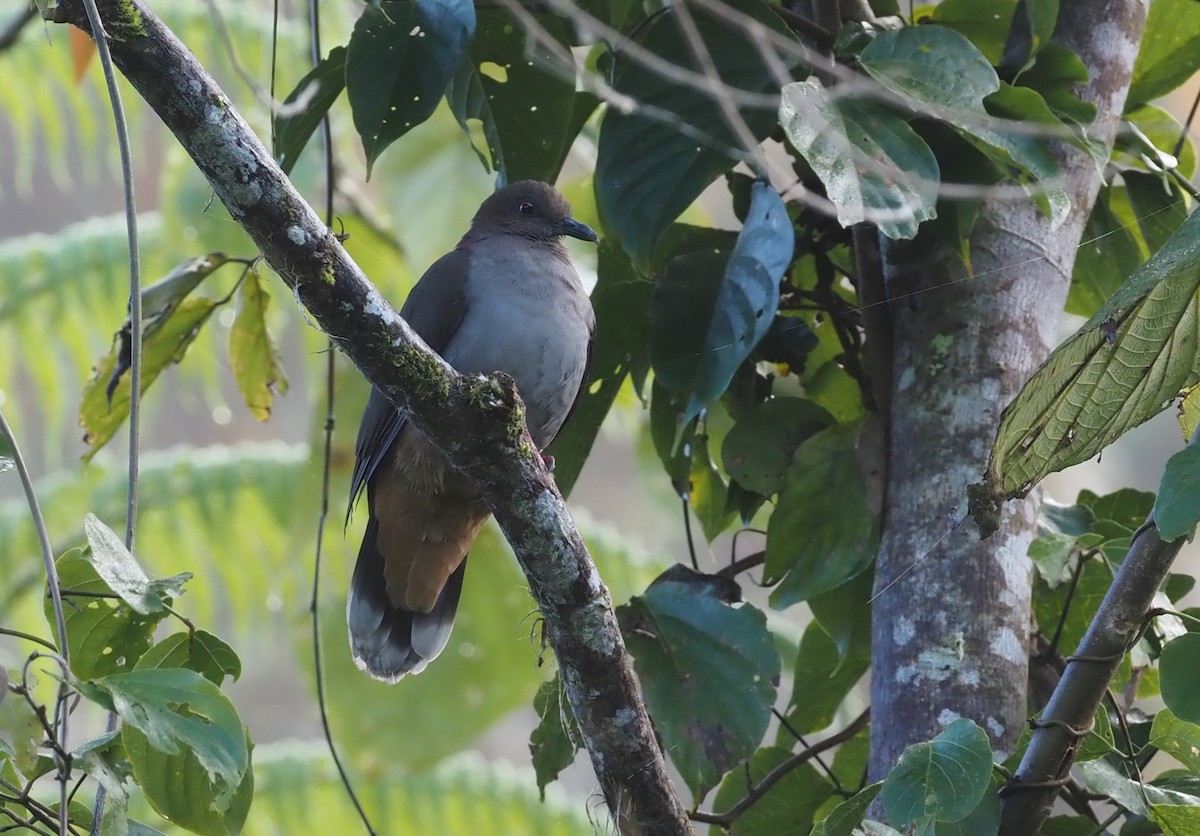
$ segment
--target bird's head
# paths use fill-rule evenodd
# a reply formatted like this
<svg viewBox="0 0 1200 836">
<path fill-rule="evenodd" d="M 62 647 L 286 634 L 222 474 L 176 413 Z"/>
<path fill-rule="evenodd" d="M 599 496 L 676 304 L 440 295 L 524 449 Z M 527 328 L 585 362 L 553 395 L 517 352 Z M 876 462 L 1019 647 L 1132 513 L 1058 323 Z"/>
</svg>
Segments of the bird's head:
<svg viewBox="0 0 1200 836">
<path fill-rule="evenodd" d="M 554 187 L 540 181 L 526 180 L 508 185 L 498 190 L 484 201 L 473 220 L 472 229 L 476 231 L 494 231 L 539 240 L 552 241 L 561 236 L 568 236 L 591 242 L 597 241 L 597 235 L 591 228 L 571 217 L 570 205 Z"/>
</svg>

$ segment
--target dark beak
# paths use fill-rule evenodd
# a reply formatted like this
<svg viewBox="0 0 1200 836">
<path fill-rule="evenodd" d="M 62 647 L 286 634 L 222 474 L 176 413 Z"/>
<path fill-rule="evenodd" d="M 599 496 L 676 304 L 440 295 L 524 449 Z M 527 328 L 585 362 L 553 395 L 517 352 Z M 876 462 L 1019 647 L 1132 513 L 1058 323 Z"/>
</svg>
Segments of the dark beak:
<svg viewBox="0 0 1200 836">
<path fill-rule="evenodd" d="M 591 242 L 595 243 L 598 239 L 596 232 L 586 225 L 578 221 L 571 217 L 566 217 L 557 223 L 557 230 L 560 235 L 567 235 L 585 241 Z"/>
</svg>

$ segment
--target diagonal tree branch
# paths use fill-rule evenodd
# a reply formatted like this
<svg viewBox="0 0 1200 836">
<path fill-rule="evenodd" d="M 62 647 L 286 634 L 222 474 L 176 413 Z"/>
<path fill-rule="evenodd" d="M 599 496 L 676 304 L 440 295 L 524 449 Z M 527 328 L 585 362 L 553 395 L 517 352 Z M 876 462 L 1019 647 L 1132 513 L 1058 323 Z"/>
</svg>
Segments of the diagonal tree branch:
<svg viewBox="0 0 1200 836">
<path fill-rule="evenodd" d="M 1003 790 L 1001 836 L 1017 836 L 1038 832 L 1050 813 L 1060 789 L 1067 783 L 1080 745 L 1090 728 L 1095 714 L 1126 652 L 1137 638 L 1153 606 L 1153 598 L 1165 579 L 1186 538 L 1163 542 L 1152 515 L 1135 534 L 1128 553 L 1074 655 L 1068 658 L 1065 670 L 1040 718 L 1034 722 L 1031 740 L 1017 772 Z M 1198 443 L 1195 434 L 1189 444 Z"/>
<path fill-rule="evenodd" d="M 544 619 L 546 634 L 558 660 L 567 692 L 610 810 L 621 832 L 629 834 L 690 834 L 686 813 L 674 793 L 641 698 L 606 589 L 524 425 L 524 409 L 509 378 L 500 374 L 487 379 L 458 375 L 420 340 L 352 261 L 329 230 L 296 191 L 208 73 L 164 24 L 136 0 L 105 0 L 98 3 L 114 61 L 197 164 L 235 220 L 241 224 L 297 298 L 362 372 L 477 484 L 519 559 Z M 80 0 L 61 0 L 49 17 L 91 32 Z"/>
</svg>

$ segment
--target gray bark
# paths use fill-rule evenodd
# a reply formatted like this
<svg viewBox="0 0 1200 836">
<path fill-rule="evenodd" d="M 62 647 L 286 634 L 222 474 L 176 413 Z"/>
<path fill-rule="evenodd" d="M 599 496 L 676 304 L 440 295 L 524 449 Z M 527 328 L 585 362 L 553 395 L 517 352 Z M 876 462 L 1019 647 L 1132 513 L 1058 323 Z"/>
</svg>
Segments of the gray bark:
<svg viewBox="0 0 1200 836">
<path fill-rule="evenodd" d="M 968 717 L 985 729 L 999 754 L 1012 751 L 1025 719 L 1031 584 L 1027 549 L 1035 531 L 1037 500 L 1033 497 L 1006 507 L 998 534 L 981 542 L 972 523 L 965 523 L 965 488 L 982 477 L 1001 411 L 1049 353 L 1068 289 L 1075 252 L 1100 183 L 1095 162 L 1076 148 L 1057 142 L 1053 148 L 1073 210 L 1057 231 L 1029 200 L 986 199 L 970 240 L 972 278 L 953 254 L 930 247 L 887 246 L 884 268 L 894 321 L 892 400 L 887 494 L 883 535 L 877 567 L 873 625 L 872 716 L 870 774 L 882 779 L 908 745 L 935 736 L 956 718 Z M 1093 75 L 1081 96 L 1099 108 L 1091 136 L 1110 147 L 1124 102 L 1147 11 L 1143 1 L 1086 0 L 1062 5 L 1055 39 L 1077 52 Z"/>
</svg>

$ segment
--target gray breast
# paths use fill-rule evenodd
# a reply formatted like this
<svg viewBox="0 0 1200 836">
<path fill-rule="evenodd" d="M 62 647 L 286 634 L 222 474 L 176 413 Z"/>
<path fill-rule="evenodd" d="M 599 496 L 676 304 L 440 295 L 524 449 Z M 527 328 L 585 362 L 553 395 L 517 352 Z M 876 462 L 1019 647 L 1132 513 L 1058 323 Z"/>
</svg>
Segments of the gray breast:
<svg viewBox="0 0 1200 836">
<path fill-rule="evenodd" d="M 513 377 L 527 407 L 527 423 L 536 444 L 545 447 L 557 434 L 582 384 L 594 314 L 574 268 L 562 247 L 530 242 L 489 247 L 490 241 L 479 241 L 471 252 L 471 276 L 466 316 L 444 352 L 445 359 L 461 373 L 505 372 Z"/>
</svg>

